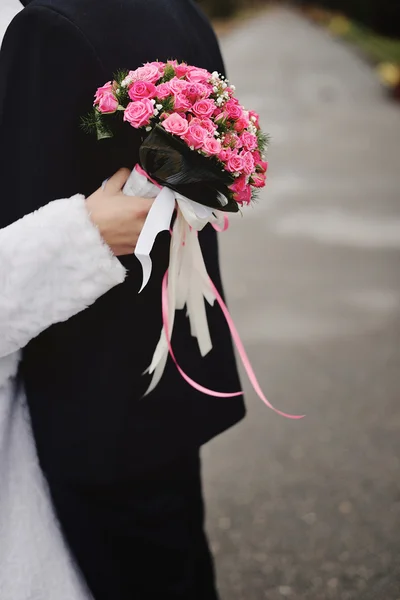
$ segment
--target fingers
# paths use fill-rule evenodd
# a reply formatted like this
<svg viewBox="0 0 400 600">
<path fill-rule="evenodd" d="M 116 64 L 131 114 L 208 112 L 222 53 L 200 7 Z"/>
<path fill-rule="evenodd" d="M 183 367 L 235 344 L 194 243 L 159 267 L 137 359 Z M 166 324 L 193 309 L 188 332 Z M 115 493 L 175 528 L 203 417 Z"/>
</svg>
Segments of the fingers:
<svg viewBox="0 0 400 600">
<path fill-rule="evenodd" d="M 105 189 L 106 193 L 111 195 L 118 194 L 122 189 L 126 183 L 130 175 L 130 171 L 126 168 L 122 168 L 110 178 L 106 184 Z"/>
</svg>

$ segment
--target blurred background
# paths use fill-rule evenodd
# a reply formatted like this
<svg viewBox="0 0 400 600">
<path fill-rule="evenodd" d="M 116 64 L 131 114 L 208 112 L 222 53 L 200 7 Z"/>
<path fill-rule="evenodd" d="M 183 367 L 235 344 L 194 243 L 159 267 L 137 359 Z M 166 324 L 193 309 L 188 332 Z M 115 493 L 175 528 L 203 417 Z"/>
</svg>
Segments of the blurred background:
<svg viewBox="0 0 400 600">
<path fill-rule="evenodd" d="M 263 128 L 271 134 L 269 182 L 258 203 L 233 220 L 229 231 L 220 236 L 223 272 L 231 311 L 263 388 L 271 401 L 282 410 L 308 414 L 304 421 L 294 422 L 278 417 L 261 404 L 243 376 L 250 411 L 245 422 L 204 448 L 209 533 L 216 558 L 222 600 L 400 600 L 400 103 L 400 3 L 396 0 L 323 0 L 314 6 L 300 0 L 292 4 L 242 0 L 205 0 L 201 3 L 214 20 L 220 38 L 230 77 L 244 105 L 260 112 Z M 17 9 L 17 0 L 1 0 L 0 23 L 2 32 Z"/>
<path fill-rule="evenodd" d="M 306 0 L 294 0 L 293 4 L 304 7 L 318 9 L 325 9 L 345 14 L 352 19 L 356 19 L 359 23 L 371 28 L 384 34 L 395 37 L 400 35 L 400 4 L 394 0 L 321 0 L 318 2 L 313 2 Z M 201 0 L 205 10 L 211 18 L 225 18 L 230 17 L 241 10 L 259 8 L 272 3 L 267 0 Z"/>
</svg>

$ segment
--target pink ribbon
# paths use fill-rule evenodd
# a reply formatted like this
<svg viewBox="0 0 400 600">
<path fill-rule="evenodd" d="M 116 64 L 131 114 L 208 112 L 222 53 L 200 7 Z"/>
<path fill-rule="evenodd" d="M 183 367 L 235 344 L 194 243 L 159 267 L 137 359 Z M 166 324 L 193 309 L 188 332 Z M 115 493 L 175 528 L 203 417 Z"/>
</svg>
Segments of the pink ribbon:
<svg viewBox="0 0 400 600">
<path fill-rule="evenodd" d="M 298 420 L 304 418 L 305 415 L 293 415 L 287 414 L 275 408 L 267 399 L 262 391 L 241 340 L 227 307 L 218 291 L 210 278 L 210 283 L 214 294 L 227 322 L 233 339 L 246 372 L 253 387 L 257 395 L 264 403 L 269 408 L 279 415 L 289 419 Z M 168 320 L 168 270 L 164 276 L 162 286 L 162 309 L 163 325 L 167 340 L 168 347 L 170 355 L 180 374 L 189 385 L 198 391 L 204 394 L 215 397 L 224 398 L 236 397 L 241 396 L 244 392 L 225 393 L 211 390 L 202 386 L 189 377 L 182 369 L 179 365 L 174 353 L 171 343 Z"/>
<path fill-rule="evenodd" d="M 215 230 L 220 233 L 225 231 L 228 230 L 229 226 L 229 219 L 227 215 L 225 214 L 223 214 L 223 225 L 221 228 L 218 224 L 214 223 L 212 225 Z"/>
<path fill-rule="evenodd" d="M 137 163 L 135 166 L 135 170 L 141 175 L 145 177 L 152 183 L 161 190 L 162 188 L 162 186 L 149 176 L 145 170 Z"/>
<path fill-rule="evenodd" d="M 162 309 L 163 325 L 167 340 L 168 347 L 170 355 L 180 374 L 189 385 L 198 391 L 204 394 L 216 397 L 223 398 L 237 397 L 242 395 L 244 392 L 227 393 L 210 390 L 199 384 L 189 377 L 182 369 L 179 365 L 174 353 L 171 343 L 168 320 L 168 269 L 164 276 L 162 284 Z"/>
</svg>

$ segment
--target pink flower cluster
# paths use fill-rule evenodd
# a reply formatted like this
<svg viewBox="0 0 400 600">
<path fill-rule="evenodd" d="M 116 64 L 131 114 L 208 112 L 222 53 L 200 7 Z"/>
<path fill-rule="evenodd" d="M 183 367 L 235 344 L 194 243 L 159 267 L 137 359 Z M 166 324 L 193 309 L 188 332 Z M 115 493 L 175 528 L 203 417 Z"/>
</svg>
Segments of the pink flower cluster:
<svg viewBox="0 0 400 600">
<path fill-rule="evenodd" d="M 236 202 L 247 204 L 251 201 L 253 188 L 262 188 L 266 182 L 267 163 L 263 158 L 259 138 L 260 128 L 258 115 L 243 108 L 235 96 L 235 88 L 217 73 L 211 73 L 204 69 L 173 61 L 165 63 L 157 62 L 148 63 L 132 72 L 121 82 L 109 82 L 97 91 L 94 104 L 99 112 L 106 115 L 121 110 L 125 121 L 137 129 L 145 128 L 148 132 L 157 125 L 161 125 L 168 133 L 178 137 L 193 150 L 220 161 L 222 167 L 232 174 L 235 181 L 231 187 Z"/>
<path fill-rule="evenodd" d="M 94 103 L 98 108 L 100 112 L 104 114 L 113 113 L 118 109 L 119 102 L 115 96 L 113 87 L 113 83 L 110 81 L 102 87 L 97 90 Z"/>
</svg>

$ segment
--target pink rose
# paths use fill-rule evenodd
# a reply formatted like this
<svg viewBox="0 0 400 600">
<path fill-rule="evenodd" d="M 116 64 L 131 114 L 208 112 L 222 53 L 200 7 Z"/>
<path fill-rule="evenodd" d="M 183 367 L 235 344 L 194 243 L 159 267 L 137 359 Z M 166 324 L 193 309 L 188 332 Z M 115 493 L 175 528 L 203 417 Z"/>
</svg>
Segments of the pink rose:
<svg viewBox="0 0 400 600">
<path fill-rule="evenodd" d="M 255 168 L 254 160 L 252 154 L 248 151 L 240 153 L 243 160 L 243 168 L 244 172 L 248 175 L 252 174 Z"/>
<path fill-rule="evenodd" d="M 115 113 L 119 105 L 118 101 L 115 97 L 113 93 L 109 92 L 108 93 L 104 93 L 100 100 L 98 104 L 98 108 L 100 112 L 105 114 L 110 113 Z"/>
<path fill-rule="evenodd" d="M 268 169 L 268 163 L 267 161 L 263 161 L 258 151 L 253 153 L 253 158 L 255 162 L 256 172 L 266 173 Z"/>
<path fill-rule="evenodd" d="M 228 160 L 227 165 L 227 170 L 234 173 L 242 172 L 244 167 L 243 160 L 244 159 L 240 156 L 235 152 L 236 153 L 232 153 L 232 154 Z"/>
<path fill-rule="evenodd" d="M 226 163 L 228 162 L 233 152 L 232 151 L 230 148 L 223 148 L 219 154 L 218 157 L 221 162 Z"/>
<path fill-rule="evenodd" d="M 186 76 L 188 68 L 188 66 L 184 63 L 180 64 L 176 67 L 176 73 L 177 77 L 181 78 Z"/>
<path fill-rule="evenodd" d="M 200 123 L 202 127 L 206 129 L 207 130 L 209 134 L 214 135 L 215 132 L 217 128 L 213 121 L 211 119 L 207 118 L 203 118 Z"/>
<path fill-rule="evenodd" d="M 236 148 L 238 147 L 239 139 L 237 135 L 232 133 L 228 133 L 225 135 L 224 144 L 232 148 Z"/>
<path fill-rule="evenodd" d="M 212 96 L 210 95 L 213 94 L 213 87 L 211 84 L 205 83 L 207 84 L 197 84 L 202 86 L 202 88 L 205 88 L 206 97 Z"/>
<path fill-rule="evenodd" d="M 265 187 L 266 183 L 266 174 L 264 173 L 258 173 L 252 176 L 252 185 L 257 188 L 261 188 Z"/>
<path fill-rule="evenodd" d="M 246 131 L 241 135 L 241 141 L 244 148 L 249 151 L 253 151 L 257 149 L 258 145 L 258 141 L 256 136 Z"/>
<path fill-rule="evenodd" d="M 130 71 L 128 77 L 133 81 L 146 81 L 154 84 L 161 78 L 160 69 L 154 64 L 147 64 L 141 67 L 140 67 L 134 71 Z"/>
<path fill-rule="evenodd" d="M 192 110 L 193 110 L 194 114 L 200 118 L 208 118 L 212 116 L 215 109 L 215 105 L 214 101 L 205 99 L 204 100 L 200 100 L 196 102 L 193 106 Z"/>
<path fill-rule="evenodd" d="M 246 175 L 242 175 L 236 179 L 235 183 L 230 186 L 230 189 L 237 193 L 241 193 L 244 192 L 248 184 L 247 183 L 247 177 Z"/>
<path fill-rule="evenodd" d="M 197 84 L 190 84 L 188 81 L 185 89 L 184 93 L 193 104 L 197 101 L 200 97 L 198 86 Z"/>
<path fill-rule="evenodd" d="M 192 106 L 190 102 L 186 96 L 182 93 L 179 93 L 175 95 L 174 109 L 178 111 L 182 111 L 186 112 L 190 110 Z"/>
<path fill-rule="evenodd" d="M 197 85 L 199 93 L 202 98 L 208 98 L 213 92 L 213 87 L 207 84 L 203 84 L 199 83 Z"/>
<path fill-rule="evenodd" d="M 172 134 L 183 137 L 188 131 L 189 127 L 187 120 L 178 114 L 174 113 L 168 117 L 163 121 L 162 125 L 166 131 Z"/>
<path fill-rule="evenodd" d="M 236 120 L 240 119 L 243 115 L 243 110 L 236 99 L 231 99 L 225 104 L 224 109 L 226 113 L 231 120 Z"/>
<path fill-rule="evenodd" d="M 252 195 L 251 187 L 248 183 L 246 175 L 242 175 L 236 180 L 234 184 L 230 186 L 230 189 L 235 192 L 234 198 L 237 202 L 241 204 L 245 203 L 246 204 L 250 203 Z"/>
<path fill-rule="evenodd" d="M 177 78 L 181 78 L 185 76 L 187 72 L 189 67 L 186 63 L 178 63 L 178 61 L 174 60 L 172 61 L 168 61 L 168 64 L 174 67 Z"/>
<path fill-rule="evenodd" d="M 249 126 L 249 120 L 244 117 L 240 117 L 236 122 L 234 126 L 235 130 L 239 133 L 240 133 Z"/>
<path fill-rule="evenodd" d="M 154 66 L 158 69 L 159 73 L 162 76 L 164 74 L 165 68 L 165 63 L 157 61 L 152 61 L 154 62 L 149 62 L 144 65 L 145 66 Z"/>
<path fill-rule="evenodd" d="M 240 136 L 235 136 L 237 137 L 236 148 L 239 148 L 237 149 L 243 148 L 243 144 Z"/>
<path fill-rule="evenodd" d="M 102 87 L 98 88 L 97 92 L 96 92 L 94 104 L 97 105 L 105 94 L 112 92 L 113 88 L 113 84 L 111 81 L 107 83 Z"/>
<path fill-rule="evenodd" d="M 211 73 L 209 73 L 206 69 L 194 67 L 189 67 L 189 68 L 186 75 L 188 81 L 195 83 L 205 83 L 209 81 L 211 77 Z"/>
<path fill-rule="evenodd" d="M 156 97 L 160 99 L 164 99 L 168 97 L 169 96 L 173 95 L 173 92 L 170 86 L 168 81 L 167 83 L 163 83 L 157 86 L 156 89 Z"/>
<path fill-rule="evenodd" d="M 150 124 L 150 120 L 154 115 L 154 105 L 149 99 L 145 98 L 145 99 L 139 101 L 131 102 L 127 107 L 124 114 L 124 121 L 128 121 L 134 128 L 140 128 L 146 126 Z"/>
<path fill-rule="evenodd" d="M 209 137 L 205 139 L 203 147 L 203 151 L 209 155 L 218 155 L 221 151 L 221 145 L 220 141 L 214 138 Z"/>
<path fill-rule="evenodd" d="M 192 124 L 196 124 L 201 126 L 202 127 L 207 130 L 207 131 L 210 135 L 214 135 L 215 132 L 217 128 L 214 124 L 211 119 L 205 118 L 206 119 L 201 119 L 190 114 L 187 117 L 189 122 Z"/>
<path fill-rule="evenodd" d="M 186 134 L 184 138 L 186 143 L 191 147 L 193 147 L 196 149 L 200 149 L 204 144 L 205 139 L 208 137 L 208 132 L 204 128 L 197 124 L 193 124 L 191 123 Z"/>
<path fill-rule="evenodd" d="M 198 83 L 190 83 L 186 82 L 186 87 L 184 91 L 185 94 L 193 104 L 198 100 L 208 97 L 210 94 L 207 87 L 205 85 Z"/>
<path fill-rule="evenodd" d="M 171 90 L 174 94 L 182 93 L 188 85 L 189 84 L 185 81 L 176 77 L 173 78 L 173 79 L 169 81 L 169 85 Z"/>
<path fill-rule="evenodd" d="M 236 193 L 234 197 L 237 202 L 241 204 L 248 204 L 251 202 L 252 194 L 251 186 L 247 185 L 244 190 L 245 191 Z"/>
<path fill-rule="evenodd" d="M 215 121 L 218 123 L 222 123 L 226 121 L 227 115 L 221 109 L 217 107 L 214 112 L 213 116 Z"/>
<path fill-rule="evenodd" d="M 256 167 L 262 160 L 262 158 L 260 153 L 259 150 L 257 150 L 253 152 L 253 157 Z"/>
<path fill-rule="evenodd" d="M 259 118 L 259 114 L 253 111 L 249 111 L 249 117 L 252 123 L 258 128 L 260 127 Z"/>
<path fill-rule="evenodd" d="M 153 99 L 156 95 L 156 86 L 152 83 L 144 81 L 135 81 L 129 90 L 129 96 L 133 101 L 138 100 L 142 100 L 140 99 L 146 98 Z"/>
</svg>

